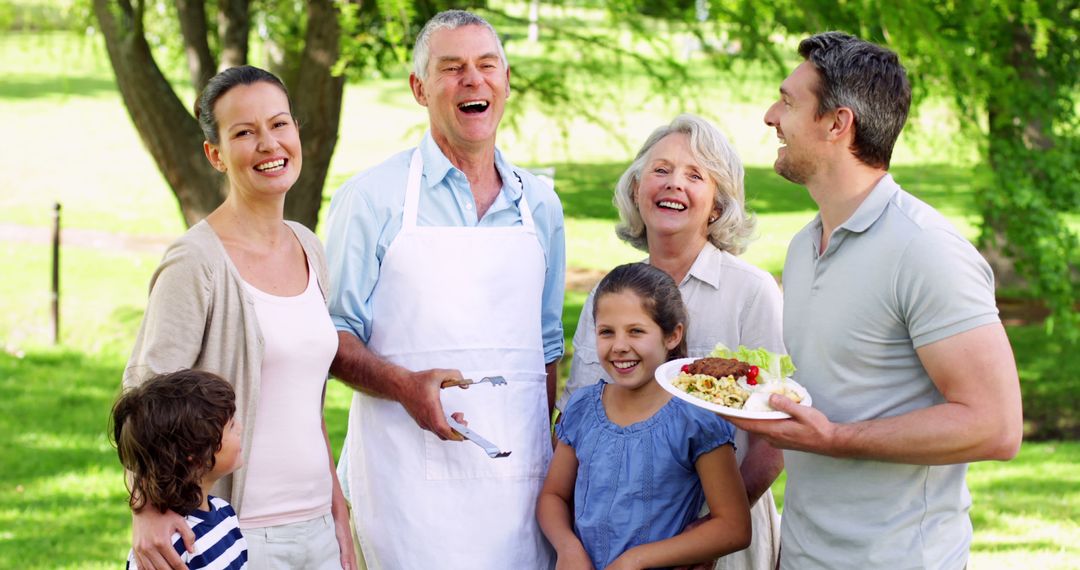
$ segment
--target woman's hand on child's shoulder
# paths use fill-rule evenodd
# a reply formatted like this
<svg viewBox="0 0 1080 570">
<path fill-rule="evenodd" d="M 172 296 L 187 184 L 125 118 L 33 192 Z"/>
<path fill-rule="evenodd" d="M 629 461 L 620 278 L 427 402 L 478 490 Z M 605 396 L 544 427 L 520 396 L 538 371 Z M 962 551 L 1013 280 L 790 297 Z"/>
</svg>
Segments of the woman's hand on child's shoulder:
<svg viewBox="0 0 1080 570">
<path fill-rule="evenodd" d="M 568 549 L 557 552 L 557 557 L 556 570 L 595 570 L 588 555 L 579 542 L 578 548 Z"/>
<path fill-rule="evenodd" d="M 195 536 L 185 518 L 170 510 L 164 513 L 158 512 L 154 507 L 148 506 L 137 514 L 133 513 L 132 536 L 132 546 L 136 563 L 139 568 L 149 570 L 182 570 L 188 568 L 175 551 L 171 538 L 174 532 L 180 533 L 187 551 L 194 552 Z"/>
</svg>

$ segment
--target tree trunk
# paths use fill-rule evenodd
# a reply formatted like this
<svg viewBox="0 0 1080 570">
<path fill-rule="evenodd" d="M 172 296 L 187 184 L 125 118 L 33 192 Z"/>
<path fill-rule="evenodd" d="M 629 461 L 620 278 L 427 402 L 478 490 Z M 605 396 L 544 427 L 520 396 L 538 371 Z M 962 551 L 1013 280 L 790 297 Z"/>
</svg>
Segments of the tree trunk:
<svg viewBox="0 0 1080 570">
<path fill-rule="evenodd" d="M 331 0 L 317 0 L 308 2 L 308 19 L 304 51 L 301 58 L 296 82 L 289 86 L 294 100 L 295 112 L 300 123 L 303 149 L 303 166 L 300 177 L 287 196 L 285 206 L 285 218 L 300 222 L 314 230 L 317 224 L 328 167 L 337 142 L 344 83 L 344 78 L 332 76 L 332 69 L 338 58 L 340 33 L 337 10 Z"/>
<path fill-rule="evenodd" d="M 210 50 L 207 35 L 207 27 L 205 7 L 203 0 L 175 0 L 191 80 L 196 93 L 200 93 L 210 79 L 216 72 L 216 66 Z"/>
<path fill-rule="evenodd" d="M 102 32 L 121 96 L 141 139 L 178 199 L 184 219 L 189 226 L 202 219 L 221 203 L 225 195 L 225 178 L 209 165 L 201 150 L 204 137 L 195 120 L 176 95 L 154 60 L 144 34 L 140 1 L 136 11 L 128 0 L 94 0 L 94 10 Z"/>
<path fill-rule="evenodd" d="M 247 64 L 248 58 L 248 41 L 250 30 L 249 0 L 221 0 L 219 4 L 218 23 L 218 32 L 221 39 L 221 64 L 223 69 Z"/>
</svg>

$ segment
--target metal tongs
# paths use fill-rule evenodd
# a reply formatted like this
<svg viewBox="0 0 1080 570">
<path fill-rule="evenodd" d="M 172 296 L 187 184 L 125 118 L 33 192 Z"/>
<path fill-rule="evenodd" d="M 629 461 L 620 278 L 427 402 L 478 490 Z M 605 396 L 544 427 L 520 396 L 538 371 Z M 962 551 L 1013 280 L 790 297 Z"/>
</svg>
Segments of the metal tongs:
<svg viewBox="0 0 1080 570">
<path fill-rule="evenodd" d="M 477 434 L 462 424 L 458 422 L 448 414 L 446 417 L 447 421 L 452 428 L 467 439 L 475 443 L 483 449 L 490 458 L 500 458 L 509 456 L 512 451 L 503 451 L 491 442 Z"/>
<path fill-rule="evenodd" d="M 511 452 L 501 450 L 494 444 L 474 432 L 462 424 L 453 419 L 451 415 L 447 414 L 446 419 L 451 427 L 467 439 L 475 443 L 485 450 L 488 456 L 492 458 L 500 458 L 509 456 Z M 441 388 L 458 387 L 464 389 L 476 384 L 487 382 L 494 386 L 502 386 L 508 384 L 503 376 L 489 376 L 479 380 L 465 379 L 447 379 L 442 382 Z"/>
<path fill-rule="evenodd" d="M 508 384 L 504 377 L 500 376 L 492 376 L 488 377 L 485 377 L 479 380 L 464 379 L 460 380 L 456 379 L 449 379 L 442 381 L 441 388 L 457 387 L 466 388 L 471 385 L 488 382 L 493 386 L 500 386 Z"/>
</svg>

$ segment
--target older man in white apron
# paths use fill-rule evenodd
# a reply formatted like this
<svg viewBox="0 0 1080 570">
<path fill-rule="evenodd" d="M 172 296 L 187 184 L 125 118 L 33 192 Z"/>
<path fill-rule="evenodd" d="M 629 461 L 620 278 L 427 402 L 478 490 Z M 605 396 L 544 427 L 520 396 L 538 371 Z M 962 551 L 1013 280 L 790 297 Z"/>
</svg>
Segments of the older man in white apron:
<svg viewBox="0 0 1080 570">
<path fill-rule="evenodd" d="M 417 40 L 417 71 L 411 79 L 416 100 L 429 109 L 432 129 L 416 149 L 402 153 L 347 182 L 332 201 L 327 247 L 332 276 L 331 309 L 343 343 L 334 365 L 334 374 L 357 389 L 350 413 L 348 437 L 342 459 L 362 551 L 368 567 L 392 569 L 463 568 L 549 568 L 554 561 L 535 520 L 534 504 L 551 455 L 549 384 L 561 349 L 561 306 L 564 254 L 561 208 L 556 195 L 534 177 L 508 163 L 494 147 L 496 129 L 508 89 L 508 72 L 497 37 L 485 22 L 468 13 L 453 11 L 437 15 Z M 462 412 L 470 427 L 512 454 L 493 459 L 472 443 L 457 441 L 443 414 Z M 444 378 L 480 378 L 497 375 L 506 378 L 506 386 L 438 389 Z"/>
</svg>

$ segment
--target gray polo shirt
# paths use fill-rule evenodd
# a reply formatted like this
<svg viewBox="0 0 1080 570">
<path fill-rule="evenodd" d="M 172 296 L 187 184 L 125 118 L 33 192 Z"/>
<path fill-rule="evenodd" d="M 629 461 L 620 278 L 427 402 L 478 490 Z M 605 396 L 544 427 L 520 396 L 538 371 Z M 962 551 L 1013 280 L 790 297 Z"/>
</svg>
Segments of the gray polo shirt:
<svg viewBox="0 0 1080 570">
<path fill-rule="evenodd" d="M 784 341 L 798 369 L 795 378 L 809 390 L 817 407 L 832 421 L 845 423 L 895 416 L 944 402 L 919 360 L 914 349 L 998 320 L 991 269 L 971 244 L 934 209 L 904 191 L 886 174 L 854 214 L 833 232 L 826 251 L 819 256 L 822 226 L 819 216 L 794 237 L 788 251 L 783 274 Z M 782 569 L 837 568 L 964 568 L 971 540 L 970 499 L 965 482 L 966 465 L 926 466 L 831 458 L 813 454 L 784 451 L 788 478 L 782 522 Z"/>
</svg>

